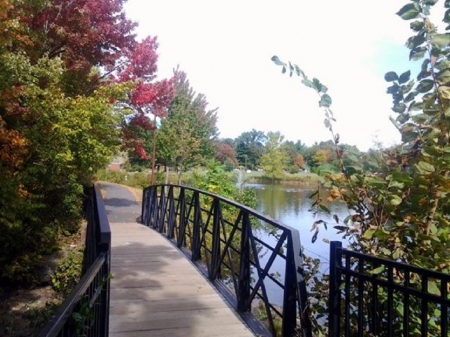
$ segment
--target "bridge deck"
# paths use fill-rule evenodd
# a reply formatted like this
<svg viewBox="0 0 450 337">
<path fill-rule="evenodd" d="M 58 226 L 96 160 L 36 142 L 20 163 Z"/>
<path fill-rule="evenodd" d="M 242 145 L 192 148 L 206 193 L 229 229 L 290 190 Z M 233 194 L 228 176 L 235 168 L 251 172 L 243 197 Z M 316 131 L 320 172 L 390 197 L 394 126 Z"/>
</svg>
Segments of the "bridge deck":
<svg viewBox="0 0 450 337">
<path fill-rule="evenodd" d="M 254 336 L 251 332 L 206 279 L 199 272 L 170 242 L 156 232 L 133 221 L 141 210 L 128 191 L 120 186 L 102 183 L 106 208 L 112 231 L 112 261 L 111 270 L 113 277 L 111 283 L 110 336 Z"/>
</svg>

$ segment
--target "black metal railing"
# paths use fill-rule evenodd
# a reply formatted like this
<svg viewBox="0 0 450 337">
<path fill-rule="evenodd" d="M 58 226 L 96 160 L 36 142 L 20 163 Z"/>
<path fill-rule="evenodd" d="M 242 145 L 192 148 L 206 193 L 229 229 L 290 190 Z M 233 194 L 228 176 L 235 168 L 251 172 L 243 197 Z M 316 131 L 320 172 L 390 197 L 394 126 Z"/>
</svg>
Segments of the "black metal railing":
<svg viewBox="0 0 450 337">
<path fill-rule="evenodd" d="M 331 242 L 330 262 L 329 317 L 329 336 L 434 336 L 448 337 L 450 332 L 450 275 L 440 273 L 397 262 L 366 255 L 345 249 L 340 242 Z"/>
<path fill-rule="evenodd" d="M 75 288 L 61 306 L 53 318 L 40 332 L 39 337 L 70 336 L 80 336 L 105 337 L 109 335 L 109 317 L 110 277 L 111 239 L 111 233 L 102 198 L 98 187 L 92 187 L 85 190 L 84 214 L 87 221 L 86 243 L 85 247 L 82 278 Z"/>
<path fill-rule="evenodd" d="M 302 267 L 300 239 L 298 231 L 269 218 L 250 208 L 219 196 L 193 188 L 175 185 L 156 185 L 143 189 L 142 222 L 162 233 L 186 254 L 217 288 L 258 335 L 299 336 L 311 337 L 311 328 L 307 309 L 306 288 Z"/>
</svg>

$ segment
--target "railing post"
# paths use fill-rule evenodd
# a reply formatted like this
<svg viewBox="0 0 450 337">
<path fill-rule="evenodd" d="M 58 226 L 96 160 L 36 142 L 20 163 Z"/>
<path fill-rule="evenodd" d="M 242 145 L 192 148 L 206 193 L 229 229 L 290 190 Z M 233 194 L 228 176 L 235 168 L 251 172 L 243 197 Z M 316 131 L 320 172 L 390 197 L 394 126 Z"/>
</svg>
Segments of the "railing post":
<svg viewBox="0 0 450 337">
<path fill-rule="evenodd" d="M 287 237 L 285 274 L 284 283 L 283 317 L 282 326 L 282 336 L 286 337 L 295 335 L 295 330 L 297 326 L 297 309 L 300 322 L 301 335 L 305 337 L 311 337 L 312 333 L 308 307 L 306 285 L 302 265 L 301 247 L 299 233 L 295 230 L 291 230 Z"/>
<path fill-rule="evenodd" d="M 211 262 L 211 266 L 209 269 L 209 279 L 212 281 L 216 279 L 220 266 L 220 228 L 221 214 L 220 203 L 219 199 L 215 198 L 214 197 L 212 206 L 213 216 L 212 241 Z"/>
<path fill-rule="evenodd" d="M 340 268 L 342 267 L 342 243 L 337 241 L 332 241 L 330 244 L 330 269 L 329 292 L 329 337 L 339 337 L 340 331 L 340 323 L 341 301 L 341 294 L 340 290 L 341 276 Z"/>
<path fill-rule="evenodd" d="M 149 187 L 147 187 L 143 189 L 142 193 L 142 197 L 141 214 L 141 224 L 145 224 L 147 219 L 148 201 L 147 199 L 148 195 Z"/>
<path fill-rule="evenodd" d="M 157 191 L 156 186 L 150 186 L 149 191 L 147 199 L 147 211 L 146 220 L 143 224 L 149 227 L 155 228 L 156 215 L 157 205 Z"/>
<path fill-rule="evenodd" d="M 201 207 L 200 203 L 199 192 L 195 191 L 193 196 L 194 210 L 193 236 L 192 241 L 192 245 L 191 249 L 192 255 L 191 257 L 192 261 L 198 261 L 201 257 L 201 242 L 200 235 L 202 220 Z"/>
<path fill-rule="evenodd" d="M 173 186 L 169 186 L 168 199 L 168 210 L 169 214 L 168 216 L 167 237 L 168 239 L 172 239 L 174 236 L 174 230 L 176 222 L 175 211 Z"/>
<path fill-rule="evenodd" d="M 157 230 L 161 233 L 164 233 L 165 218 L 166 204 L 167 199 L 165 194 L 165 190 L 164 186 L 161 186 L 161 192 L 159 205 L 158 210 Z"/>
<path fill-rule="evenodd" d="M 297 322 L 297 291 L 297 272 L 295 264 L 293 247 L 292 246 L 292 232 L 287 237 L 286 257 L 285 274 L 283 299 L 283 309 L 282 332 L 282 336 L 286 337 L 293 336 Z"/>
<path fill-rule="evenodd" d="M 249 214 L 247 212 L 243 212 L 242 219 L 242 229 L 240 247 L 240 271 L 239 271 L 237 307 L 238 311 L 242 312 L 246 312 L 250 310 L 250 303 L 249 299 L 250 291 L 250 278 L 251 274 L 250 265 L 250 240 L 251 226 L 249 218 Z"/>
<path fill-rule="evenodd" d="M 188 222 L 187 219 L 186 208 L 186 204 L 185 189 L 181 186 L 179 197 L 179 224 L 177 242 L 177 247 L 180 248 L 185 244 L 185 236 L 186 226 Z"/>
</svg>

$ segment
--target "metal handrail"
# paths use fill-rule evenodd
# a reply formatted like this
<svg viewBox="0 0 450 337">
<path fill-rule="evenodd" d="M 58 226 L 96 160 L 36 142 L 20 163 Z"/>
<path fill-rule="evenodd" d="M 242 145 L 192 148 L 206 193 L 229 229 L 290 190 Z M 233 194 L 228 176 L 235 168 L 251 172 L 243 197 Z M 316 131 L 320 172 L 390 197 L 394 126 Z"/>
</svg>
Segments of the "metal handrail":
<svg viewBox="0 0 450 337">
<path fill-rule="evenodd" d="M 434 329 L 433 336 L 447 337 L 450 332 L 450 275 L 441 273 L 394 261 L 368 255 L 342 248 L 341 242 L 331 242 L 330 257 L 329 321 L 329 335 L 333 337 L 369 334 L 375 336 L 410 336 L 412 333 L 428 337 L 430 328 Z"/>
<path fill-rule="evenodd" d="M 246 206 L 212 193 L 181 185 L 155 185 L 143 189 L 142 224 L 152 227 L 163 234 L 187 255 L 227 299 L 234 308 L 258 335 L 311 336 L 311 326 L 309 321 L 305 279 L 303 273 L 299 231 Z M 276 237 L 272 242 L 263 241 L 257 234 L 258 224 L 271 228 Z M 269 283 L 273 287 L 278 287 L 283 295 L 279 304 L 268 295 Z M 260 306 L 265 316 L 265 326 L 255 320 L 255 306 Z M 275 261 L 284 267 L 283 274 L 278 277 L 271 272 L 275 267 Z M 281 321 L 281 332 L 277 327 L 277 320 Z M 263 257 L 260 251 L 264 251 L 267 256 Z"/>
<path fill-rule="evenodd" d="M 109 313 L 110 289 L 111 232 L 103 201 L 98 186 L 93 186 L 85 189 L 84 215 L 87 221 L 87 227 L 82 278 L 57 311 L 51 320 L 40 332 L 38 337 L 73 336 L 82 335 L 96 337 L 105 337 L 109 335 Z"/>
</svg>

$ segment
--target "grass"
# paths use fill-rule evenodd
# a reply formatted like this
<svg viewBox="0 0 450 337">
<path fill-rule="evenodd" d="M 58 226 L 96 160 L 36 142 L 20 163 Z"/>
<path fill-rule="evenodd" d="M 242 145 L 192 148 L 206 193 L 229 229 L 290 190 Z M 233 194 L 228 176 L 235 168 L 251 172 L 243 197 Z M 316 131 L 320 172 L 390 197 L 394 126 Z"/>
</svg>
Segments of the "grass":
<svg viewBox="0 0 450 337">
<path fill-rule="evenodd" d="M 141 190 L 150 185 L 151 179 L 151 174 L 148 172 L 138 172 L 112 171 L 100 170 L 96 176 L 96 180 L 106 181 L 123 185 Z M 317 183 L 318 179 L 317 174 L 304 172 L 295 174 L 285 173 L 282 179 L 275 181 L 278 183 Z M 272 179 L 268 178 L 263 172 L 254 171 L 254 172 L 243 173 L 244 181 L 250 183 L 273 183 Z M 194 174 L 202 174 L 206 172 L 200 168 L 199 170 L 186 172 L 182 174 L 182 179 L 181 184 L 188 185 L 192 185 Z M 175 172 L 170 172 L 168 180 L 169 184 L 178 184 L 178 177 Z M 160 184 L 165 183 L 165 173 L 156 173 L 156 182 Z M 237 183 L 239 173 L 234 171 L 229 173 Z"/>
</svg>

